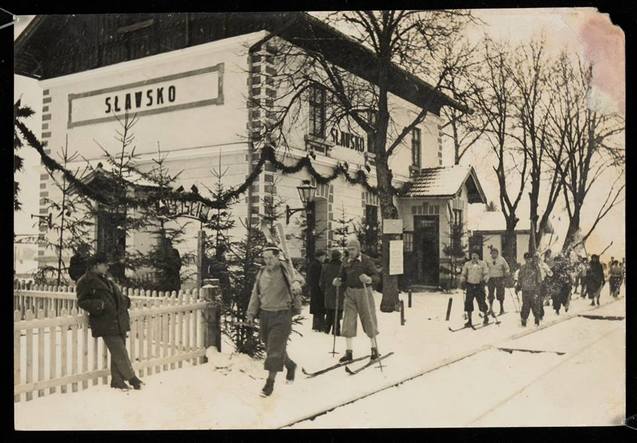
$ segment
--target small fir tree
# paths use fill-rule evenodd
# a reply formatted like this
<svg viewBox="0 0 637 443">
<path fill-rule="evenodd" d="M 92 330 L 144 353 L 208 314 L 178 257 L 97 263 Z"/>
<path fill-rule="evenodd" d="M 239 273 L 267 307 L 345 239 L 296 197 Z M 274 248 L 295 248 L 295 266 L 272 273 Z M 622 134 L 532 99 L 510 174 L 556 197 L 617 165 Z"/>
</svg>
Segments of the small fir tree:
<svg viewBox="0 0 637 443">
<path fill-rule="evenodd" d="M 90 253 L 91 245 L 85 241 L 90 237 L 94 224 L 92 216 L 92 205 L 89 199 L 80 193 L 76 192 L 71 183 L 64 177 L 47 170 L 54 186 L 58 190 L 55 200 L 47 196 L 43 201 L 48 207 L 51 214 L 51 224 L 46 227 L 55 232 L 55 240 L 50 240 L 44 235 L 43 242 L 45 249 L 53 249 L 57 258 L 55 266 L 49 265 L 40 276 L 43 280 L 48 271 L 55 272 L 55 278 L 52 283 L 57 285 L 68 284 L 67 274 L 68 268 L 64 262 L 64 255 L 77 252 L 81 245 L 87 245 Z M 86 174 L 87 168 L 70 170 L 68 165 L 79 158 L 79 153 L 69 153 L 68 136 L 66 143 L 60 151 L 61 164 L 67 169 L 71 171 L 74 177 L 80 179 Z"/>
</svg>

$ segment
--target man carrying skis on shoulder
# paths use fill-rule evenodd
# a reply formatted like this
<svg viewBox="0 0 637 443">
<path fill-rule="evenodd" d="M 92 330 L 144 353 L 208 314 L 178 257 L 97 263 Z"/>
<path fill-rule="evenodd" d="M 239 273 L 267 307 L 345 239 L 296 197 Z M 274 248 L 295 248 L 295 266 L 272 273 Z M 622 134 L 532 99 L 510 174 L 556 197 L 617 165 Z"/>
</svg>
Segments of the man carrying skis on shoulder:
<svg viewBox="0 0 637 443">
<path fill-rule="evenodd" d="M 357 317 L 360 316 L 364 332 L 371 340 L 371 360 L 379 359 L 376 337 L 378 333 L 374 299 L 372 293 L 368 290 L 370 286 L 378 283 L 380 279 L 373 260 L 360 252 L 360 243 L 357 239 L 353 238 L 348 240 L 347 244 L 348 258 L 344 260 L 338 277 L 333 280 L 333 286 L 344 288 L 344 309 L 343 322 L 340 335 L 346 337 L 346 354 L 338 361 L 345 362 L 353 360 L 352 339 L 357 334 Z"/>
<path fill-rule="evenodd" d="M 464 327 L 473 327 L 472 322 L 473 302 L 474 298 L 477 300 L 478 306 L 484 317 L 483 321 L 485 325 L 489 323 L 488 314 L 488 308 L 485 299 L 484 285 L 488 278 L 489 274 L 489 270 L 486 263 L 479 259 L 479 253 L 476 249 L 471 252 L 471 259 L 464 264 L 461 275 L 461 284 L 466 291 L 464 308 L 467 313 L 468 319 Z"/>
<path fill-rule="evenodd" d="M 296 363 L 289 358 L 286 350 L 288 338 L 291 332 L 293 316 L 301 313 L 301 282 L 292 278 L 293 273 L 288 264 L 279 260 L 280 249 L 274 245 L 267 245 L 263 250 L 263 258 L 266 265 L 257 273 L 247 312 L 247 324 L 254 324 L 255 316 L 259 317 L 260 336 L 266 347 L 266 357 L 263 368 L 270 373 L 262 390 L 262 396 L 269 396 L 273 391 L 276 374 L 286 368 L 286 378 L 287 382 L 293 382 L 295 377 Z"/>
</svg>

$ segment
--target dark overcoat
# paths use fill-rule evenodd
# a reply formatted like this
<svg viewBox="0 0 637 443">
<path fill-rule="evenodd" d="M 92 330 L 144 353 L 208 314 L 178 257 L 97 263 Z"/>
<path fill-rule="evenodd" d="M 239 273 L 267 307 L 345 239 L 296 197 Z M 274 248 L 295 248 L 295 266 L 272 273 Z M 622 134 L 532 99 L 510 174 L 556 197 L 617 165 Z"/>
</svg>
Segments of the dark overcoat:
<svg viewBox="0 0 637 443">
<path fill-rule="evenodd" d="M 131 303 L 130 298 L 122 293 L 118 287 L 109 279 L 91 271 L 87 271 L 78 281 L 76 291 L 78 299 L 78 306 L 89 313 L 89 323 L 93 337 L 114 336 L 125 336 L 130 329 L 130 319 L 128 311 Z"/>
<path fill-rule="evenodd" d="M 324 295 L 324 300 L 325 308 L 331 310 L 336 309 L 336 289 L 332 283 L 335 278 L 339 276 L 339 272 L 341 267 L 341 260 L 330 260 L 323 265 L 320 281 L 319 285 Z M 344 291 L 340 291 L 338 303 L 338 309 L 343 310 Z"/>
<path fill-rule="evenodd" d="M 310 295 L 310 314 L 323 314 L 325 309 L 324 304 L 324 297 L 319 284 L 322 267 L 321 261 L 314 259 L 310 262 L 308 276 L 308 284 Z"/>
<path fill-rule="evenodd" d="M 595 292 L 602 287 L 605 282 L 604 273 L 601 263 L 591 262 L 586 278 L 587 290 L 590 295 Z"/>
</svg>

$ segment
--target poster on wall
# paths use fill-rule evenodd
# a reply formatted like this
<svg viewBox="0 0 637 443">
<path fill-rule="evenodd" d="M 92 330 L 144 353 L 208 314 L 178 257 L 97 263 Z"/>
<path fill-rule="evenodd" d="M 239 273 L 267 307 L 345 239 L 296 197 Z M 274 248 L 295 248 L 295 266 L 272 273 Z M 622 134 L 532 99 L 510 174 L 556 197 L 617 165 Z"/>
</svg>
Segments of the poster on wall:
<svg viewBox="0 0 637 443">
<path fill-rule="evenodd" d="M 403 240 L 391 240 L 389 246 L 389 275 L 403 275 L 403 262 L 404 258 L 403 251 Z"/>
</svg>

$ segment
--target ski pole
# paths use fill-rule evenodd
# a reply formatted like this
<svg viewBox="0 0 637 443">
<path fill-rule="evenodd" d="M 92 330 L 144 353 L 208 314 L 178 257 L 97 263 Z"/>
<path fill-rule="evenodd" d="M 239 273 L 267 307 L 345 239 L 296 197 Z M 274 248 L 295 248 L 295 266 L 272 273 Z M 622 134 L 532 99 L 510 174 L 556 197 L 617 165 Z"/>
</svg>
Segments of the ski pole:
<svg viewBox="0 0 637 443">
<path fill-rule="evenodd" d="M 339 293 L 340 287 L 336 287 L 335 296 L 335 305 L 333 327 L 333 349 L 331 353 L 333 356 L 337 354 L 335 350 L 336 336 L 336 329 L 337 321 L 338 309 Z"/>
<path fill-rule="evenodd" d="M 368 297 L 373 295 L 370 288 L 363 282 L 363 286 L 365 294 L 365 299 L 368 311 L 370 315 L 370 320 L 372 319 L 371 314 L 372 313 Z M 374 337 L 377 351 L 379 356 L 380 356 L 378 343 L 377 338 L 376 338 L 378 334 L 377 333 Z M 377 331 L 377 323 L 372 321 L 373 325 L 375 331 Z M 379 366 L 382 372 L 383 366 L 382 368 L 382 363 L 383 362 L 379 361 Z"/>
</svg>

